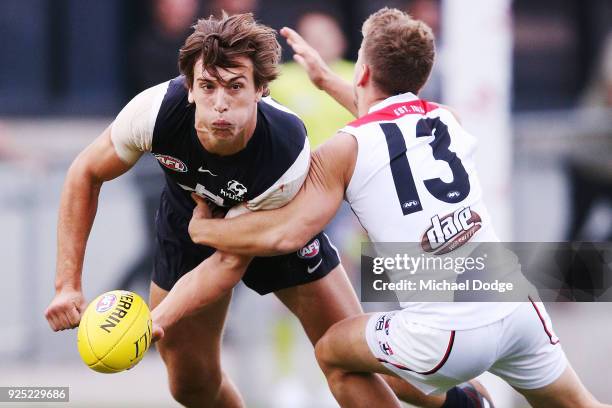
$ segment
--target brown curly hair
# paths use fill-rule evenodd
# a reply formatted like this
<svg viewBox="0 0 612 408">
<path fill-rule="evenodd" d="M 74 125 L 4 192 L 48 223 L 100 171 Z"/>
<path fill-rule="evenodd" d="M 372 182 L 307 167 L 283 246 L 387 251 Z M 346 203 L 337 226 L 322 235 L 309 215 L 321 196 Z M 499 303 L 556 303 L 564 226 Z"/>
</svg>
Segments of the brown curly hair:
<svg viewBox="0 0 612 408">
<path fill-rule="evenodd" d="M 194 82 L 194 65 L 201 57 L 204 70 L 208 72 L 218 80 L 223 83 L 218 71 L 219 68 L 226 69 L 236 68 L 242 65 L 236 59 L 246 56 L 252 60 L 255 86 L 259 89 L 264 88 L 264 95 L 268 95 L 268 84 L 278 76 L 281 48 L 277 40 L 275 31 L 271 28 L 256 22 L 251 13 L 238 14 L 229 16 L 224 12 L 220 19 L 212 16 L 206 19 L 201 19 L 193 26 L 194 31 L 186 40 L 179 52 L 178 64 L 180 72 L 185 75 L 188 88 L 192 89 Z"/>
</svg>

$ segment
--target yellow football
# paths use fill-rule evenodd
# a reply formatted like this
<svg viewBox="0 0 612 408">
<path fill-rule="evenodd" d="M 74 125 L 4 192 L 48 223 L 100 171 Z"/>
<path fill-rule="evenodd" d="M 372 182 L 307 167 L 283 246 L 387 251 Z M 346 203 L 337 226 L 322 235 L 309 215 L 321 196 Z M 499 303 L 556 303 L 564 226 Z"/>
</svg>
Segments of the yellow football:
<svg viewBox="0 0 612 408">
<path fill-rule="evenodd" d="M 80 356 L 87 366 L 95 371 L 103 373 L 115 373 L 131 368 L 141 360 L 151 344 L 151 335 L 152 325 L 149 308 L 142 298 L 133 292 L 119 290 L 115 290 L 102 294 L 90 303 L 82 317 L 78 330 L 78 348 Z"/>
</svg>

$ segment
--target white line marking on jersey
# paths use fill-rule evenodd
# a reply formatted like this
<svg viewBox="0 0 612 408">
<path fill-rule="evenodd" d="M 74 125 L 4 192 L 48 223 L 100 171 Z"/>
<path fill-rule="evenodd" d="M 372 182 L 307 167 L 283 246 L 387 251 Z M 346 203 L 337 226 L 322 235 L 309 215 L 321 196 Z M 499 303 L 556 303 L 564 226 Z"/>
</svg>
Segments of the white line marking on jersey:
<svg viewBox="0 0 612 408">
<path fill-rule="evenodd" d="M 204 167 L 199 167 L 198 170 L 198 172 L 210 173 L 209 174 L 216 177 L 217 175 L 213 173 L 210 170 L 206 169 L 202 168 Z"/>
</svg>

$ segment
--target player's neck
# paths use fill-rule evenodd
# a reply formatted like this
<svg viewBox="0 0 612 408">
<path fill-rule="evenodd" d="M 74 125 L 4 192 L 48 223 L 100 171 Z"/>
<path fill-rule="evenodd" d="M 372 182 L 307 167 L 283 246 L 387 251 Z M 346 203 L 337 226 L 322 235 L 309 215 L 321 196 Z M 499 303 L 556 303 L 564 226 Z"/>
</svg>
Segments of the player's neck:
<svg viewBox="0 0 612 408">
<path fill-rule="evenodd" d="M 363 101 L 359 105 L 358 111 L 359 117 L 363 116 L 369 113 L 369 111 L 372 107 L 390 97 L 386 95 L 379 93 L 369 95 L 364 95 Z"/>
</svg>

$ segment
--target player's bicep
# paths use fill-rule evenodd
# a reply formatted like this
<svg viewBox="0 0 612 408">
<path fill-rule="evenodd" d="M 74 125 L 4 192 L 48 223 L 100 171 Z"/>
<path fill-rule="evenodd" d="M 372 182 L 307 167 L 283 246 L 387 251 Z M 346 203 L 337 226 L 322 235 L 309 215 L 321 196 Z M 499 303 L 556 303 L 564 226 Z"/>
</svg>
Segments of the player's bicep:
<svg viewBox="0 0 612 408">
<path fill-rule="evenodd" d="M 312 227 L 312 232 L 317 233 L 333 218 L 342 202 L 347 181 L 346 175 L 352 167 L 354 162 L 351 135 L 338 134 L 320 147 L 312 154 L 310 170 L 301 190 L 294 200 L 300 211 L 299 219 L 306 225 Z"/>
</svg>

